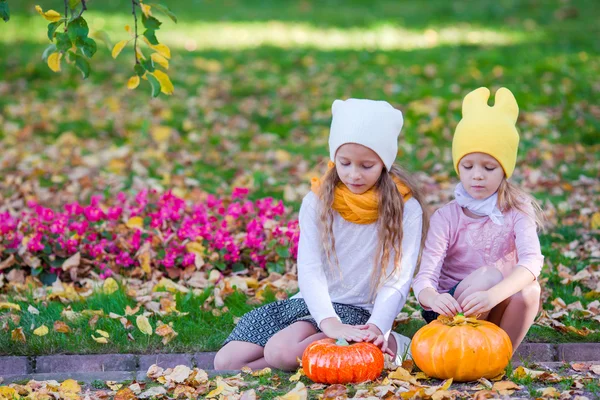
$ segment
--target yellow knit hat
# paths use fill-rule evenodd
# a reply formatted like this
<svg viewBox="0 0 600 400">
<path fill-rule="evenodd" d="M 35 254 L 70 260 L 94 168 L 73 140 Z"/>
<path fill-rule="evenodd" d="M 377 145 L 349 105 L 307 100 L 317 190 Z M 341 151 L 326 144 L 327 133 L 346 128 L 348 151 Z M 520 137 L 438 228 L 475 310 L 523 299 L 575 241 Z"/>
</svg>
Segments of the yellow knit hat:
<svg viewBox="0 0 600 400">
<path fill-rule="evenodd" d="M 456 127 L 452 145 L 453 164 L 457 173 L 460 160 L 467 154 L 478 152 L 487 154 L 495 158 L 502 166 L 507 178 L 511 176 L 515 168 L 519 139 L 519 135 L 515 126 L 518 116 L 518 105 L 512 92 L 506 88 L 500 88 L 495 95 L 496 100 L 493 107 L 488 106 L 490 91 L 484 87 L 480 87 L 465 96 L 462 107 L 462 119 Z"/>
</svg>

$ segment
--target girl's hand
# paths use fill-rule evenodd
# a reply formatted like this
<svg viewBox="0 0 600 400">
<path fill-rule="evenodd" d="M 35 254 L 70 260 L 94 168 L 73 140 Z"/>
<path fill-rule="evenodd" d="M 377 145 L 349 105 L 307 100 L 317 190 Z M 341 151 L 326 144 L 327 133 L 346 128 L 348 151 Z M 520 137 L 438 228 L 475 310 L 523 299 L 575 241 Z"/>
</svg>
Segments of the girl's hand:
<svg viewBox="0 0 600 400">
<path fill-rule="evenodd" d="M 480 291 L 472 293 L 462 300 L 461 304 L 464 311 L 464 316 L 477 315 L 487 313 L 499 303 L 490 293 L 491 292 L 487 291 Z"/>
<path fill-rule="evenodd" d="M 448 317 L 452 317 L 464 311 L 461 306 L 453 296 L 447 293 L 443 293 L 436 296 L 432 302 L 431 309 L 437 313 Z"/>
<path fill-rule="evenodd" d="M 369 339 L 364 341 L 369 341 L 380 348 L 383 353 L 394 357 L 395 355 L 388 347 L 388 342 L 381 331 L 376 325 L 370 323 L 368 324 L 359 326 L 360 328 L 365 330 L 370 333 Z"/>
<path fill-rule="evenodd" d="M 328 318 L 321 321 L 320 329 L 329 337 L 335 339 L 339 339 L 343 338 L 347 341 L 361 342 L 364 341 L 372 335 L 368 333 L 363 329 L 358 326 L 344 324 L 335 318 Z"/>
</svg>

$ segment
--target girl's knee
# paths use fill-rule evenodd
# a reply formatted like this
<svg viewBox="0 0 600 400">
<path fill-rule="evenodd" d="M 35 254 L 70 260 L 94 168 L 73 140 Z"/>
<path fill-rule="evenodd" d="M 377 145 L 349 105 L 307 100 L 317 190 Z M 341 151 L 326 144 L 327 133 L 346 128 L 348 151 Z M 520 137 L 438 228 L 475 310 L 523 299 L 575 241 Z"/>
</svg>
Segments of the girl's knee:
<svg viewBox="0 0 600 400">
<path fill-rule="evenodd" d="M 214 363 L 214 370 L 227 370 L 236 369 L 234 365 L 236 361 L 232 353 L 225 348 L 223 348 L 217 352 L 215 356 Z"/>
<path fill-rule="evenodd" d="M 285 341 L 272 338 L 272 339 L 267 342 L 264 352 L 265 361 L 269 364 L 278 369 L 287 370 L 295 369 L 298 364 L 297 359 L 298 355 L 294 350 L 296 346 L 293 344 Z"/>
<path fill-rule="evenodd" d="M 496 268 L 492 266 L 485 266 L 480 268 L 476 271 L 478 274 L 478 280 L 484 285 L 490 288 L 496 285 L 501 282 L 504 278 L 502 273 Z"/>
<path fill-rule="evenodd" d="M 541 288 L 538 282 L 535 281 L 524 288 L 519 292 L 514 295 L 510 297 L 510 303 L 515 305 L 520 308 L 524 310 L 529 309 L 533 309 L 538 310 L 540 304 Z"/>
</svg>

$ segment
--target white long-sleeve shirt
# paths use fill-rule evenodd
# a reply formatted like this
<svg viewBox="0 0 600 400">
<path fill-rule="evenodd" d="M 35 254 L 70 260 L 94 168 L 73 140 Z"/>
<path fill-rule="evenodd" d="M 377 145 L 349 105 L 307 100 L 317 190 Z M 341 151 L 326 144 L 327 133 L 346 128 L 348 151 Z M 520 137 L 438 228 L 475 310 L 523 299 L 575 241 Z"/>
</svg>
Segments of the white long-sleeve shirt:
<svg viewBox="0 0 600 400">
<path fill-rule="evenodd" d="M 333 308 L 333 302 L 361 307 L 371 312 L 371 316 L 368 322 L 377 326 L 387 338 L 391 330 L 393 322 L 406 302 L 417 262 L 421 238 L 423 213 L 420 205 L 413 197 L 405 203 L 403 219 L 402 257 L 400 271 L 388 278 L 376 293 L 374 302 L 370 299 L 372 274 L 375 261 L 375 253 L 378 249 L 378 225 L 386 221 L 378 221 L 372 224 L 354 224 L 343 219 L 338 213 L 334 212 L 333 232 L 335 239 L 336 252 L 339 262 L 339 270 L 335 265 L 331 268 L 326 259 L 319 224 L 321 202 L 315 194 L 311 192 L 304 197 L 299 214 L 300 235 L 298 254 L 298 279 L 300 292 L 292 298 L 303 298 L 312 316 L 318 325 L 325 319 L 332 317 L 339 319 Z M 386 276 L 392 274 L 394 253 L 392 250 Z"/>
</svg>

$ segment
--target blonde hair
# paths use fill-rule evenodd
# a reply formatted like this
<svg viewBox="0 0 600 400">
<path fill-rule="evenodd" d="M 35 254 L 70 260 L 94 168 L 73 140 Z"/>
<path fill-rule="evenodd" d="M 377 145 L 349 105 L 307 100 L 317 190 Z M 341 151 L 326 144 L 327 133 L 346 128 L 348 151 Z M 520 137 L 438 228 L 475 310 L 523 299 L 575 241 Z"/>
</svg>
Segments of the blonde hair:
<svg viewBox="0 0 600 400">
<path fill-rule="evenodd" d="M 508 181 L 504 177 L 498 189 L 498 208 L 502 213 L 515 209 L 522 212 L 535 221 L 538 230 L 544 230 L 545 217 L 542 209 L 538 201 L 531 195 Z"/>
<path fill-rule="evenodd" d="M 422 234 L 419 252 L 419 263 L 427 232 L 429 221 L 428 216 L 425 211 L 423 197 L 416 183 L 409 174 L 394 164 L 388 174 L 385 168 L 374 186 L 378 193 L 378 210 L 379 220 L 386 223 L 379 223 L 378 234 L 378 250 L 374 256 L 374 267 L 371 279 L 371 298 L 373 299 L 376 291 L 389 276 L 400 273 L 402 252 L 404 201 L 392 177 L 397 178 L 411 190 L 412 197 L 419 202 L 423 210 Z M 321 211 L 321 233 L 324 245 L 325 254 L 330 268 L 335 265 L 340 272 L 333 229 L 334 212 L 333 204 L 336 186 L 341 183 L 335 167 L 327 172 L 322 181 L 319 194 L 323 204 Z M 393 250 L 394 254 L 394 271 L 387 277 L 385 273 Z"/>
</svg>

